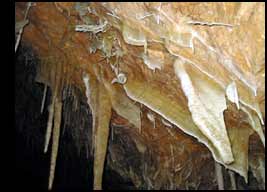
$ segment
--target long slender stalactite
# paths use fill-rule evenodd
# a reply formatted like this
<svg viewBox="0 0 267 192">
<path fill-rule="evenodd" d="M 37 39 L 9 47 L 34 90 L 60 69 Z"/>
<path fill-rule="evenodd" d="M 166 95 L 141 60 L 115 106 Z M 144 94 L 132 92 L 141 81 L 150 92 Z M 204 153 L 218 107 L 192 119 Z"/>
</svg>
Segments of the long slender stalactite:
<svg viewBox="0 0 267 192">
<path fill-rule="evenodd" d="M 54 114 L 55 106 L 54 108 L 55 104 L 55 99 L 56 99 L 54 95 L 52 97 L 52 101 L 50 105 L 49 106 L 49 115 L 47 124 L 46 133 L 45 140 L 44 149 L 44 153 L 46 153 L 48 149 L 49 144 L 52 133 L 53 126 Z"/>
<path fill-rule="evenodd" d="M 51 160 L 50 167 L 49 180 L 48 189 L 51 190 L 52 188 L 53 183 L 54 179 L 56 164 L 57 157 L 58 153 L 59 144 L 60 134 L 61 118 L 62 114 L 62 102 L 60 99 L 56 98 L 55 101 L 55 108 L 54 123 L 52 141 L 52 145 Z"/>
<path fill-rule="evenodd" d="M 108 96 L 103 85 L 99 85 L 98 91 L 98 103 L 96 104 L 97 108 L 97 116 L 95 126 L 96 124 L 95 131 L 95 138 L 94 145 L 95 143 L 94 158 L 94 190 L 101 190 L 102 188 L 102 180 L 104 168 L 104 164 L 106 156 L 108 139 L 109 133 L 109 126 L 111 114 L 111 104 Z"/>
</svg>

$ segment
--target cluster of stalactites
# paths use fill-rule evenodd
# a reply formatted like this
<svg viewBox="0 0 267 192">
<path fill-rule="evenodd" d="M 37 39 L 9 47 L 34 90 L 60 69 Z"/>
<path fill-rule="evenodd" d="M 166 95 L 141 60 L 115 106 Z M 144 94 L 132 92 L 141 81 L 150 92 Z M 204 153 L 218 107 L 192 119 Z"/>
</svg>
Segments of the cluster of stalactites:
<svg viewBox="0 0 267 192">
<path fill-rule="evenodd" d="M 187 106 L 190 112 L 188 118 L 192 123 L 185 123 L 182 118 L 177 117 L 182 115 L 179 111 L 179 107 L 182 107 L 179 102 L 170 109 L 166 106 L 158 103 L 154 98 L 162 99 L 167 106 L 168 104 L 168 99 L 160 97 L 164 94 L 153 90 L 149 91 L 149 85 L 145 85 L 145 82 L 134 82 L 136 79 L 127 78 L 127 82 L 120 83 L 128 97 L 146 106 L 166 119 L 190 135 L 194 136 L 211 150 L 215 160 L 240 174 L 247 180 L 248 163 L 247 158 L 248 151 L 241 151 L 242 146 L 248 146 L 248 140 L 249 136 L 253 132 L 244 130 L 232 131 L 238 129 L 237 125 L 230 125 L 226 126 L 224 120 L 224 111 L 227 110 L 227 99 L 236 104 L 237 109 L 246 114 L 247 121 L 253 130 L 257 132 L 264 146 L 265 146 L 265 137 L 262 129 L 263 119 L 256 96 L 257 96 L 257 87 L 255 84 L 255 75 L 249 71 L 254 67 L 246 54 L 254 50 L 249 49 L 243 52 L 243 57 L 246 62 L 250 62 L 250 70 L 241 67 L 245 64 L 236 61 L 234 57 L 218 46 L 222 40 L 220 36 L 212 38 L 218 45 L 214 46 L 208 37 L 208 33 L 212 33 L 216 34 L 219 30 L 223 30 L 229 39 L 223 39 L 225 42 L 233 40 L 242 45 L 239 34 L 247 33 L 244 9 L 261 9 L 262 4 L 253 4 L 253 6 L 246 4 L 242 4 L 236 14 L 237 14 L 239 19 L 235 20 L 227 20 L 230 22 L 214 22 L 211 16 L 208 20 L 195 20 L 178 12 L 179 21 L 175 19 L 175 13 L 170 8 L 168 4 L 159 3 L 150 5 L 150 13 L 148 13 L 143 3 L 121 5 L 114 3 L 104 3 L 100 5 L 105 7 L 108 12 L 105 15 L 106 20 L 99 23 L 99 25 L 95 25 L 77 26 L 76 30 L 95 33 L 108 32 L 107 25 L 119 29 L 125 43 L 134 46 L 140 46 L 144 47 L 144 53 L 140 56 L 143 60 L 145 66 L 149 69 L 162 71 L 165 67 L 164 58 L 169 57 L 175 57 L 173 64 L 173 71 L 180 83 L 181 88 L 188 101 Z M 159 51 L 148 48 L 149 42 L 162 44 L 166 48 L 167 52 Z M 107 44 L 103 39 L 97 47 L 104 52 L 106 56 L 111 55 L 105 48 L 110 47 L 110 51 L 113 45 Z M 234 142 L 236 132 L 248 133 L 242 141 L 238 142 Z M 90 13 L 102 17 L 103 13 L 97 11 L 89 6 Z M 123 8 L 124 6 L 132 7 L 126 13 Z M 223 4 L 226 11 L 230 11 L 228 4 Z M 147 90 L 141 93 L 139 89 L 143 87 Z M 259 46 L 256 41 L 250 42 L 256 46 Z M 201 51 L 206 51 L 205 55 L 200 55 Z M 219 9 L 216 16 L 220 17 L 220 11 Z M 232 44 L 225 44 L 228 46 L 236 46 Z M 206 55 L 209 54 L 209 61 Z M 261 35 L 260 31 L 257 35 Z M 112 43 L 115 41 L 108 41 Z"/>
</svg>

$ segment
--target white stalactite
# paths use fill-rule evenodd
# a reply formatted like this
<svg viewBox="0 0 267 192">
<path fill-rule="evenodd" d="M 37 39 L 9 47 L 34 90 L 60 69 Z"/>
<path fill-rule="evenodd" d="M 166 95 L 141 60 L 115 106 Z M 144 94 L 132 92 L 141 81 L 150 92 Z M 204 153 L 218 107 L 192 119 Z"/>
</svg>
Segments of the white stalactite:
<svg viewBox="0 0 267 192">
<path fill-rule="evenodd" d="M 215 162 L 215 171 L 218 185 L 218 189 L 220 190 L 224 190 L 224 183 L 223 176 L 222 167 L 219 163 Z"/>
</svg>

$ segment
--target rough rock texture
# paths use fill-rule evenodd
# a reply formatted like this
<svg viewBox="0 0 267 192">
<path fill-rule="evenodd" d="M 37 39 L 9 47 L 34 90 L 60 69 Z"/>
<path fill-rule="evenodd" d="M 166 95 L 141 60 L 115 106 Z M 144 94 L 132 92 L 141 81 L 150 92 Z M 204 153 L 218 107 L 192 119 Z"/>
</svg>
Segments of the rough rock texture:
<svg viewBox="0 0 267 192">
<path fill-rule="evenodd" d="M 36 80 L 49 86 L 53 94 L 52 108 L 54 100 L 60 103 L 64 86 L 75 85 L 85 94 L 93 116 L 91 153 L 94 157 L 95 188 L 101 188 L 101 180 L 106 151 L 110 152 L 106 162 L 122 176 L 131 180 L 137 188 L 160 189 L 216 189 L 217 185 L 214 162 L 222 164 L 226 168 L 236 172 L 248 182 L 249 167 L 259 183 L 259 188 L 264 188 L 265 176 L 265 155 L 264 151 L 265 141 L 264 130 L 265 114 L 265 55 L 265 3 L 73 3 L 35 3 L 31 5 L 28 15 L 29 24 L 17 26 L 24 27 L 22 42 L 30 43 L 38 54 L 41 62 Z M 23 20 L 27 3 L 16 3 L 16 24 Z M 55 127 L 60 121 L 58 108 L 53 115 L 51 111 L 50 125 L 54 118 L 53 138 L 57 138 Z M 58 146 L 53 145 L 52 164 L 55 160 Z M 112 139 L 107 146 L 107 139 L 109 134 Z M 55 173 L 51 172 L 50 179 Z"/>
</svg>

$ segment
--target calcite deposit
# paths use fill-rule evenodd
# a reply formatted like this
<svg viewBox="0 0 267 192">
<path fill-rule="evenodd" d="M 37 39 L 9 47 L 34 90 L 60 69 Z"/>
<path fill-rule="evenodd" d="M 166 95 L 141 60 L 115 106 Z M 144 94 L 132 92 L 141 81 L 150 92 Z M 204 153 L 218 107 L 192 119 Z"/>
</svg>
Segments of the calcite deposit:
<svg viewBox="0 0 267 192">
<path fill-rule="evenodd" d="M 74 85 L 85 95 L 93 117 L 92 130 L 91 154 L 94 158 L 94 189 L 101 189 L 105 158 L 108 165 L 122 176 L 131 180 L 137 188 L 154 189 L 216 189 L 217 185 L 222 189 L 224 186 L 219 167 L 226 168 L 231 176 L 232 188 L 236 188 L 235 175 L 241 176 L 249 185 L 248 173 L 249 169 L 256 178 L 260 189 L 265 187 L 265 127 L 265 3 L 258 2 L 174 3 L 161 2 L 153 3 L 114 2 L 104 3 L 100 2 L 30 3 L 16 3 L 16 26 L 22 33 L 21 43 L 29 43 L 41 60 L 36 81 L 47 85 L 52 91 L 52 101 L 50 105 L 46 139 L 44 146 L 46 153 L 49 142 L 53 142 L 49 188 L 52 188 L 57 155 L 62 106 L 62 92 L 64 87 Z M 109 137 L 112 137 L 112 143 L 108 144 Z"/>
</svg>

